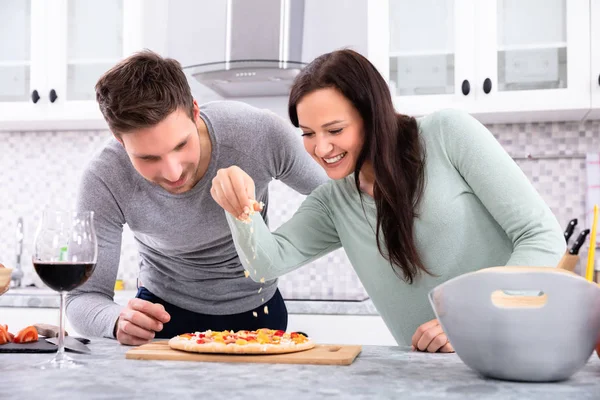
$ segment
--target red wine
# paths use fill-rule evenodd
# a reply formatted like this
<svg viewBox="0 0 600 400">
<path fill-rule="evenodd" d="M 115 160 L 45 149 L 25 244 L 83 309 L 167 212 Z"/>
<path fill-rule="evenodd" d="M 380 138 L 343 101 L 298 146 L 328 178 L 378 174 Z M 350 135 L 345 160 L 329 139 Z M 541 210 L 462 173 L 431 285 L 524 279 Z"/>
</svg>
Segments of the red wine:
<svg viewBox="0 0 600 400">
<path fill-rule="evenodd" d="M 95 267 L 96 263 L 48 262 L 34 262 L 34 267 L 38 275 L 47 286 L 56 291 L 69 291 L 76 288 L 86 282 L 91 275 Z"/>
</svg>

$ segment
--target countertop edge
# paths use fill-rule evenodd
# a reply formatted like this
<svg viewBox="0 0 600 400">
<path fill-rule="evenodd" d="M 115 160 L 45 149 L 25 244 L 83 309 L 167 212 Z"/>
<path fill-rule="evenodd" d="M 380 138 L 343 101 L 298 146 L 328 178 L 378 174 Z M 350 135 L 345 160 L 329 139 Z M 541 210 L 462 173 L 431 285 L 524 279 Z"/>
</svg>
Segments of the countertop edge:
<svg viewBox="0 0 600 400">
<path fill-rule="evenodd" d="M 377 316 L 379 315 L 370 299 L 359 301 L 303 300 L 291 299 L 285 301 L 289 314 L 344 315 L 354 315 Z M 60 301 L 57 293 L 43 289 L 16 289 L 8 292 L 0 297 L 0 307 L 27 308 L 59 308 Z M 117 304 L 125 305 L 129 299 L 135 297 L 136 291 L 125 290 L 123 291 L 116 291 L 114 299 Z"/>
</svg>

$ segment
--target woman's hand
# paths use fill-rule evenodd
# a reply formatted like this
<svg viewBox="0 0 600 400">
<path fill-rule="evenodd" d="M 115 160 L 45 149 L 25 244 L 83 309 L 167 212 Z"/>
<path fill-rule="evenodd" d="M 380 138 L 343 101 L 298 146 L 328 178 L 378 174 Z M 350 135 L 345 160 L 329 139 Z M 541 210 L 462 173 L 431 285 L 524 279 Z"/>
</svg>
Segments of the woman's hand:
<svg viewBox="0 0 600 400">
<path fill-rule="evenodd" d="M 425 323 L 418 328 L 412 338 L 412 349 L 414 350 L 432 352 L 453 353 L 454 350 L 437 319 L 434 319 Z"/>
<path fill-rule="evenodd" d="M 261 205 L 255 201 L 255 187 L 254 182 L 249 175 L 237 166 L 232 166 L 227 168 L 218 170 L 216 175 L 212 182 L 211 194 L 214 200 L 225 210 L 240 220 L 246 220 L 253 212 L 262 210 Z"/>
</svg>

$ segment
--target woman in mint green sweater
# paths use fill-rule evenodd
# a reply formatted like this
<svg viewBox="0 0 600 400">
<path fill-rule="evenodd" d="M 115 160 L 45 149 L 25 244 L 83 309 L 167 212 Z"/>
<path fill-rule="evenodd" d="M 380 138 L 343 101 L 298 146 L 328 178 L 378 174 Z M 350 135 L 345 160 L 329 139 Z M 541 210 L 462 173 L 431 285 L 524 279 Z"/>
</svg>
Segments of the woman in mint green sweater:
<svg viewBox="0 0 600 400">
<path fill-rule="evenodd" d="M 289 102 L 289 115 L 293 124 L 301 129 L 305 148 L 333 179 L 310 194 L 291 219 L 274 232 L 270 231 L 261 217 L 251 211 L 257 206 L 252 178 L 235 166 L 219 171 L 213 182 L 212 197 L 226 210 L 235 245 L 243 265 L 255 281 L 275 279 L 342 246 L 373 303 L 398 343 L 410 345 L 421 351 L 454 351 L 429 305 L 427 294 L 434 287 L 456 276 L 483 268 L 502 265 L 555 266 L 566 249 L 559 223 L 519 168 L 485 127 L 469 115 L 461 111 L 445 110 L 417 119 L 396 113 L 386 81 L 366 58 L 349 49 L 321 55 L 301 71 L 292 87 Z"/>
</svg>

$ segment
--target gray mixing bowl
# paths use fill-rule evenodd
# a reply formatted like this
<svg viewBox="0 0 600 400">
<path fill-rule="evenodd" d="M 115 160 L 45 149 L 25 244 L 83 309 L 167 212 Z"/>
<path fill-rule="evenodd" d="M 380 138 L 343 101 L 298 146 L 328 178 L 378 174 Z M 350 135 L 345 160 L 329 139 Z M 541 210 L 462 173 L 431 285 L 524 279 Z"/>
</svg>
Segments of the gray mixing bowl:
<svg viewBox="0 0 600 400">
<path fill-rule="evenodd" d="M 462 275 L 437 286 L 428 295 L 435 313 L 457 354 L 466 365 L 486 377 L 506 380 L 540 382 L 557 381 L 566 379 L 583 367 L 589 359 L 600 336 L 600 286 L 570 272 L 556 268 L 534 267 L 494 267 Z M 528 293 L 544 292 L 542 296 L 529 296 L 507 295 L 503 291 L 524 291 Z"/>
</svg>

